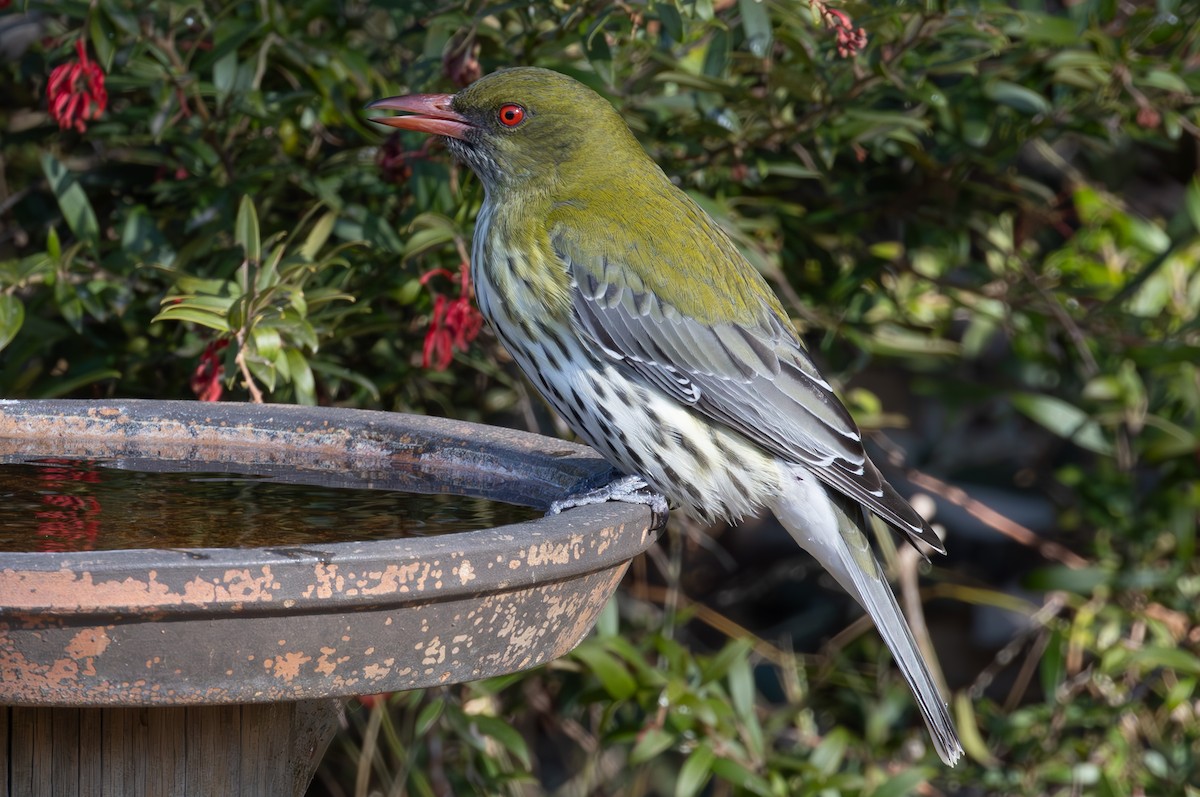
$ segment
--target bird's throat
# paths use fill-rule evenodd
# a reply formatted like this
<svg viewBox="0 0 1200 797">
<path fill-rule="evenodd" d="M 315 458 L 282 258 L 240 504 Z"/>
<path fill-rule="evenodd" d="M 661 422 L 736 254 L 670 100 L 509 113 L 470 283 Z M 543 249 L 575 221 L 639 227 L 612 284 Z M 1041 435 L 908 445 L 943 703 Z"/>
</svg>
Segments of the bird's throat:
<svg viewBox="0 0 1200 797">
<path fill-rule="evenodd" d="M 547 323 L 569 323 L 570 315 L 569 276 L 554 252 L 545 225 L 528 223 L 528 219 L 545 218 L 531 208 L 527 215 L 522 204 L 514 215 L 511 201 L 498 206 L 486 200 L 477 218 L 473 242 L 472 269 L 478 303 L 485 318 L 496 328 L 529 326 L 536 321 Z"/>
</svg>

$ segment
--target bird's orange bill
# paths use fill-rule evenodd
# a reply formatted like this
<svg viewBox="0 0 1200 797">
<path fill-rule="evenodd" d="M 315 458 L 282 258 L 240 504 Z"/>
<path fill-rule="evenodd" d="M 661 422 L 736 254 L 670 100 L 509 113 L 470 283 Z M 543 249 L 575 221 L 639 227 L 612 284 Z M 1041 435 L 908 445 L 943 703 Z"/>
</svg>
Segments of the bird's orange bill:
<svg viewBox="0 0 1200 797">
<path fill-rule="evenodd" d="M 374 117 L 371 121 L 388 126 L 462 139 L 471 125 L 467 118 L 451 109 L 452 94 L 420 94 L 386 98 L 375 101 L 365 106 L 369 110 L 394 110 L 412 115 L 385 117 Z"/>
</svg>

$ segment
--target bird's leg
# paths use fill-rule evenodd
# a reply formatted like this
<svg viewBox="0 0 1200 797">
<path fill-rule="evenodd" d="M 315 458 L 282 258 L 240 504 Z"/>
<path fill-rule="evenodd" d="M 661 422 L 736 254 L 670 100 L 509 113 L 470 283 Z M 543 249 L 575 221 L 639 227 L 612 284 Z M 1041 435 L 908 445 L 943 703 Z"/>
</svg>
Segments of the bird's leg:
<svg viewBox="0 0 1200 797">
<path fill-rule="evenodd" d="M 649 506 L 653 514 L 652 528 L 660 528 L 665 525 L 669 512 L 669 508 L 665 497 L 651 489 L 639 475 L 623 475 L 614 470 L 611 474 L 608 482 L 599 487 L 589 487 L 587 482 L 565 497 L 552 503 L 547 514 L 554 515 L 571 508 L 613 501 L 643 504 Z"/>
</svg>

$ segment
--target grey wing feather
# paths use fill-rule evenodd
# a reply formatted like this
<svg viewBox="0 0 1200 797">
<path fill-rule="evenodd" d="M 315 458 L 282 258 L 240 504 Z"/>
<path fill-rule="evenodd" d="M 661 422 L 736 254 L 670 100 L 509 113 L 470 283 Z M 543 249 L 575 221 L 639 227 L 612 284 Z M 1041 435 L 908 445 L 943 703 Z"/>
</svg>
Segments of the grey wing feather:
<svg viewBox="0 0 1200 797">
<path fill-rule="evenodd" d="M 889 524 L 941 553 L 945 551 L 933 530 L 883 478 L 865 454 L 858 429 L 849 414 L 817 370 L 792 329 L 764 304 L 757 320 L 750 324 L 703 324 L 685 316 L 653 294 L 619 282 L 621 273 L 605 260 L 598 270 L 573 260 L 561 245 L 555 247 L 574 280 L 573 309 L 578 328 L 609 356 L 667 394 L 731 428 L 785 460 L 805 465 L 828 485 L 860 503 Z"/>
</svg>

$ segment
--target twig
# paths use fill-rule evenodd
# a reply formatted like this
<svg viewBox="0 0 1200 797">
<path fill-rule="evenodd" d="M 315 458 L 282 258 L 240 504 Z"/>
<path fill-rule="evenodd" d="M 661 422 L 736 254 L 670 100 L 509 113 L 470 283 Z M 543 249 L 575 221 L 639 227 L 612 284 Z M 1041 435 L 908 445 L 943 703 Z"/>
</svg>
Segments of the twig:
<svg viewBox="0 0 1200 797">
<path fill-rule="evenodd" d="M 1032 634 L 1044 631 L 1050 621 L 1060 613 L 1066 605 L 1066 593 L 1054 592 L 1049 594 L 1043 606 L 1030 616 L 1028 630 L 1018 634 L 994 655 L 993 662 L 983 669 L 972 684 L 968 693 L 972 699 L 979 699 L 994 680 L 997 673 L 1010 664 Z"/>
<path fill-rule="evenodd" d="M 13 206 L 22 200 L 25 196 L 29 194 L 31 189 L 29 187 L 18 190 L 2 201 L 0 201 L 0 215 L 4 214 Z"/>
<path fill-rule="evenodd" d="M 696 619 L 717 630 L 732 639 L 744 638 L 751 641 L 753 650 L 765 659 L 782 668 L 791 667 L 797 657 L 793 653 L 780 649 L 724 615 L 698 602 L 693 602 L 680 592 L 674 597 L 680 608 L 690 611 Z M 669 597 L 667 588 L 655 585 L 633 584 L 629 590 L 636 598 L 654 601 L 660 604 L 665 604 Z"/>
<path fill-rule="evenodd" d="M 237 334 L 238 349 L 235 360 L 247 388 L 251 395 L 251 400 L 255 403 L 263 404 L 263 396 L 261 391 L 256 384 L 248 366 L 245 355 L 246 349 L 245 345 L 246 341 L 245 329 L 240 329 Z"/>
<path fill-rule="evenodd" d="M 949 690 L 926 623 L 919 587 L 919 563 L 924 557 L 913 546 L 906 546 L 898 552 L 898 584 L 900 589 L 905 615 L 911 631 L 931 672 L 943 694 L 948 694 Z"/>
<path fill-rule="evenodd" d="M 1084 364 L 1085 368 L 1085 375 L 1090 378 L 1095 376 L 1100 370 L 1098 363 L 1087 344 L 1087 338 L 1080 328 L 1057 300 L 1040 283 L 1027 262 L 1021 257 L 1020 262 L 1021 268 L 1028 282 L 1045 302 L 1054 316 L 1067 334 Z"/>
<path fill-rule="evenodd" d="M 1049 643 L 1051 635 L 1043 630 L 1035 639 L 1029 653 L 1024 660 L 1004 704 L 1005 713 L 1010 713 L 1016 709 L 1028 689 L 1031 680 Z"/>
<path fill-rule="evenodd" d="M 386 708 L 382 700 L 372 706 L 358 759 L 355 784 L 355 797 L 362 797 L 366 795 L 370 783 L 371 767 L 374 758 L 378 753 L 378 738 L 383 716 Z"/>
<path fill-rule="evenodd" d="M 1088 561 L 1060 544 L 1044 540 L 1030 529 L 1014 521 L 983 503 L 971 497 L 964 491 L 930 475 L 915 469 L 907 469 L 906 476 L 915 485 L 929 491 L 962 508 L 978 520 L 1020 544 L 1035 548 L 1045 558 L 1059 562 L 1072 569 L 1080 569 L 1088 566 Z"/>
</svg>

